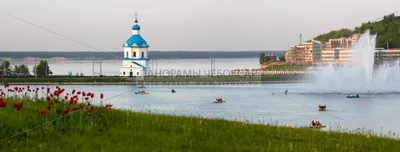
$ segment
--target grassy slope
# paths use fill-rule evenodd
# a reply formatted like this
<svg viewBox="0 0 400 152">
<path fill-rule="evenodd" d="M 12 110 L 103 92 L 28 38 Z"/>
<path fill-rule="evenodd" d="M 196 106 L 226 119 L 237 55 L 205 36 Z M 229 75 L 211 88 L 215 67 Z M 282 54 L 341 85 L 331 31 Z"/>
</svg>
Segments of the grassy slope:
<svg viewBox="0 0 400 152">
<path fill-rule="evenodd" d="M 88 112 L 84 109 L 57 121 L 48 124 L 35 130 L 0 143 L 0 151 L 107 151 L 224 151 L 386 151 L 400 151 L 400 141 L 398 140 L 347 134 L 281 127 L 250 124 L 230 121 L 150 114 L 131 112 L 120 110 L 108 110 L 97 106 L 93 112 L 94 117 L 87 117 Z M 3 138 L 44 122 L 45 121 L 38 111 L 49 104 L 43 101 L 39 102 L 24 101 L 24 106 L 18 113 L 11 105 L 16 102 L 8 99 L 6 108 L 0 108 L 0 120 L 4 120 L 7 126 L 0 126 L 0 137 Z M 48 119 L 59 117 L 56 109 L 62 109 L 69 104 L 63 104 L 59 102 L 48 113 Z"/>
</svg>

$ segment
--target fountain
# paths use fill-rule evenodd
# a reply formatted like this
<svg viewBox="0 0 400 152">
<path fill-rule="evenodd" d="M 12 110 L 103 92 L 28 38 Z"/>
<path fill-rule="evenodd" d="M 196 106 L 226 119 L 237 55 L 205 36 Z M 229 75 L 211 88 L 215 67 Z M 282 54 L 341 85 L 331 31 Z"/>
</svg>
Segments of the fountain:
<svg viewBox="0 0 400 152">
<path fill-rule="evenodd" d="M 302 87 L 308 92 L 321 92 L 328 93 L 326 92 L 349 93 L 377 93 L 399 91 L 395 89 L 400 85 L 398 77 L 400 74 L 399 61 L 392 63 L 387 63 L 379 65 L 374 65 L 376 34 L 371 36 L 369 30 L 367 30 L 354 47 L 351 52 L 352 64 L 342 65 L 331 64 L 323 67 L 321 70 L 314 73 L 316 78 L 313 83 L 308 84 Z"/>
</svg>

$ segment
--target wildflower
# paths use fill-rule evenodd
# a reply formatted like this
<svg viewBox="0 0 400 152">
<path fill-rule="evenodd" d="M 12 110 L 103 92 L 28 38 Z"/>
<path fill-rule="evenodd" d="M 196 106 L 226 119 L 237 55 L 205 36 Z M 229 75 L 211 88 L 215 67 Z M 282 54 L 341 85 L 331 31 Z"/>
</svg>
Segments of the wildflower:
<svg viewBox="0 0 400 152">
<path fill-rule="evenodd" d="M 79 108 L 82 109 L 84 108 L 84 105 L 81 104 Z"/>
<path fill-rule="evenodd" d="M 93 116 L 90 112 L 88 115 L 88 117 L 92 117 Z"/>
<path fill-rule="evenodd" d="M 9 86 L 9 83 L 5 83 L 4 86 L 6 88 L 10 87 Z"/>
<path fill-rule="evenodd" d="M 73 111 L 76 111 L 80 110 L 80 107 L 77 107 L 73 108 Z"/>
<path fill-rule="evenodd" d="M 88 112 L 91 113 L 92 111 L 92 109 L 88 109 Z"/>
<path fill-rule="evenodd" d="M 89 102 L 87 102 L 87 105 L 90 106 L 92 104 Z"/>
<path fill-rule="evenodd" d="M 3 127 L 7 127 L 7 124 L 5 123 L 3 123 Z"/>
<path fill-rule="evenodd" d="M 17 102 L 19 103 L 16 103 L 13 105 L 16 109 L 18 111 L 23 107 L 23 103 L 21 102 Z"/>
<path fill-rule="evenodd" d="M 46 111 L 42 109 L 43 110 L 41 110 L 38 112 L 42 115 L 45 115 L 47 112 Z"/>
<path fill-rule="evenodd" d="M 68 100 L 68 96 L 66 94 L 65 99 L 66 100 Z"/>
<path fill-rule="evenodd" d="M 93 98 L 94 98 L 94 93 L 92 93 L 90 97 Z"/>
<path fill-rule="evenodd" d="M 69 113 L 69 109 L 65 109 L 62 114 L 63 115 L 67 115 Z"/>
<path fill-rule="evenodd" d="M 59 101 L 56 99 L 55 98 L 53 102 L 56 103 Z"/>
<path fill-rule="evenodd" d="M 102 92 L 100 95 L 101 100 L 102 99 L 103 99 L 104 96 Z"/>
<path fill-rule="evenodd" d="M 54 102 L 50 102 L 50 105 L 54 105 Z"/>
<path fill-rule="evenodd" d="M 6 107 L 6 101 L 5 103 L 1 97 L 0 99 L 0 107 Z"/>
<path fill-rule="evenodd" d="M 72 91 L 72 94 L 74 94 L 76 90 L 74 88 Z"/>
<path fill-rule="evenodd" d="M 111 109 L 112 105 L 110 104 L 106 104 L 105 107 L 107 109 Z"/>
<path fill-rule="evenodd" d="M 51 109 L 51 106 L 49 105 L 45 107 L 49 110 Z"/>
<path fill-rule="evenodd" d="M 87 97 L 85 97 L 85 100 L 89 100 L 89 98 Z"/>
<path fill-rule="evenodd" d="M 82 93 L 79 91 L 78 90 L 77 95 L 80 95 Z"/>
<path fill-rule="evenodd" d="M 50 101 L 50 96 L 47 96 L 46 99 L 48 101 Z"/>
<path fill-rule="evenodd" d="M 82 95 L 82 96 L 86 96 L 85 92 L 83 90 Z"/>
</svg>

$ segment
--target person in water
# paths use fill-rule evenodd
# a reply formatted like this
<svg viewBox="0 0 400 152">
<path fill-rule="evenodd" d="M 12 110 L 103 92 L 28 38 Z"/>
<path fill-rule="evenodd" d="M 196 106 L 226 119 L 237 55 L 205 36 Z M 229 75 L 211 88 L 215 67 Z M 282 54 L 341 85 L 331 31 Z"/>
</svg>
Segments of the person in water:
<svg viewBox="0 0 400 152">
<path fill-rule="evenodd" d="M 315 124 L 314 120 L 311 122 L 312 126 L 315 126 Z"/>
<path fill-rule="evenodd" d="M 358 93 L 356 96 L 357 97 L 359 97 Z"/>
<path fill-rule="evenodd" d="M 288 90 L 286 90 L 285 93 L 286 96 L 288 91 Z"/>
<path fill-rule="evenodd" d="M 173 89 L 170 91 L 173 93 L 177 92 Z"/>
</svg>

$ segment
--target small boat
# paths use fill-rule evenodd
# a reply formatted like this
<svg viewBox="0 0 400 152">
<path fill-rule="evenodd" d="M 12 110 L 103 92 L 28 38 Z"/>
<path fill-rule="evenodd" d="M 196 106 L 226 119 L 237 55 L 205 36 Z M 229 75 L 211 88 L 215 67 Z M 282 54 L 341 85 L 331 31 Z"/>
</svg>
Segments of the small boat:
<svg viewBox="0 0 400 152">
<path fill-rule="evenodd" d="M 225 103 L 227 101 L 223 101 L 217 102 L 219 101 L 215 101 L 212 103 Z"/>
<path fill-rule="evenodd" d="M 135 92 L 135 94 L 149 94 L 146 92 Z"/>
<path fill-rule="evenodd" d="M 318 111 L 326 111 L 327 109 L 326 110 L 326 105 L 321 106 L 323 105 L 319 105 L 318 107 Z"/>
<path fill-rule="evenodd" d="M 319 125 L 313 126 L 311 125 L 307 128 L 318 129 L 325 128 L 327 126 L 325 125 Z"/>
<path fill-rule="evenodd" d="M 360 96 L 358 95 L 348 95 L 347 98 L 360 98 Z"/>
</svg>

